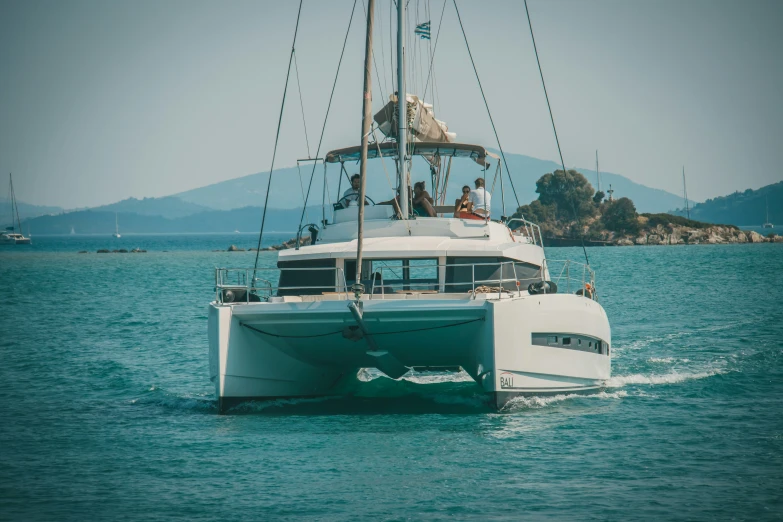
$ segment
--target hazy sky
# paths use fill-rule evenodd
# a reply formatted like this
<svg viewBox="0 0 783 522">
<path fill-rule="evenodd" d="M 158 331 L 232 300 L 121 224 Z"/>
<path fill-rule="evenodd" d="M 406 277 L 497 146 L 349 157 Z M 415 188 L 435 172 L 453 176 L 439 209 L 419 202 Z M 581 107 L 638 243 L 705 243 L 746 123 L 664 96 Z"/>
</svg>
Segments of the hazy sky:
<svg viewBox="0 0 783 522">
<path fill-rule="evenodd" d="M 108 203 L 128 197 L 161 196 L 269 169 L 298 1 L 107 0 L 0 0 L 0 173 L 14 172 L 17 197 L 26 202 L 74 207 Z M 528 0 L 537 41 L 567 165 L 593 168 L 595 149 L 600 151 L 601 169 L 625 175 L 638 182 L 680 194 L 682 165 L 686 167 L 689 194 L 697 200 L 783 180 L 783 66 L 783 5 L 782 1 L 650 0 Z M 558 159 L 521 1 L 457 1 L 503 146 L 508 151 L 553 160 Z M 296 51 L 311 149 L 314 155 L 353 0 L 305 0 Z M 495 144 L 451 1 L 447 1 L 435 62 L 437 88 L 436 113 L 462 141 Z M 322 150 L 358 144 L 360 136 L 362 70 L 365 17 L 359 0 Z M 291 166 L 307 155 L 295 79 L 292 75 L 276 166 Z M 380 109 L 391 87 L 389 0 L 377 0 L 376 59 L 382 86 L 374 75 L 374 109 Z M 432 18 L 433 43 L 444 0 L 410 0 L 411 21 Z M 408 91 L 421 93 L 426 64 L 413 65 Z M 408 52 L 427 52 L 424 41 Z"/>
</svg>

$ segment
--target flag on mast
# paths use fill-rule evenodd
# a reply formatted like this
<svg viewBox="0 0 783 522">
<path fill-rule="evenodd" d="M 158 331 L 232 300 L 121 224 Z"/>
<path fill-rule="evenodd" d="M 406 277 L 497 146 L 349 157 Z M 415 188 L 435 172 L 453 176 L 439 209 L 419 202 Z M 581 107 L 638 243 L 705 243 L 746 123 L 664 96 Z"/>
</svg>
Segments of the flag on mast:
<svg viewBox="0 0 783 522">
<path fill-rule="evenodd" d="M 417 25 L 414 31 L 416 35 L 420 36 L 421 39 L 425 39 L 429 40 L 431 32 L 430 29 L 430 22 L 428 21 L 421 24 Z"/>
</svg>

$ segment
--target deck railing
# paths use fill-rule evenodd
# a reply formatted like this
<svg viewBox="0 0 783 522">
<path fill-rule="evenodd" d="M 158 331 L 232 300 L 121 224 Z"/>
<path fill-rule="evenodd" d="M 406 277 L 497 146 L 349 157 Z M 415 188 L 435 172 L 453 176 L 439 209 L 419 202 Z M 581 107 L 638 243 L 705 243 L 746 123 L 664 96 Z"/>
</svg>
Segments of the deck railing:
<svg viewBox="0 0 783 522">
<path fill-rule="evenodd" d="M 541 268 L 531 273 L 529 264 L 511 261 L 488 263 L 397 266 L 379 266 L 364 280 L 367 299 L 385 299 L 387 295 L 402 293 L 428 293 L 469 294 L 472 298 L 481 293 L 503 297 L 504 294 L 521 296 L 531 283 L 548 280 L 556 284 L 561 294 L 575 291 L 591 299 L 597 299 L 595 288 L 595 273 L 589 266 L 568 260 L 545 260 Z M 297 290 L 303 290 L 302 295 L 337 294 L 338 298 L 348 299 L 353 295 L 342 268 L 332 267 L 310 267 L 306 268 L 261 268 L 255 269 L 217 268 L 215 274 L 216 302 L 221 303 L 254 302 L 280 295 L 281 291 L 293 296 Z M 331 271 L 334 275 L 330 283 L 314 285 L 279 285 L 280 274 L 284 271 Z M 451 270 L 465 269 L 470 267 L 470 278 L 462 276 L 459 281 L 447 282 L 446 274 Z M 410 271 L 417 272 L 422 270 L 436 270 L 437 277 L 410 278 Z M 486 267 L 494 268 L 491 278 L 483 276 L 487 271 Z M 400 270 L 407 274 L 407 278 L 400 277 Z"/>
<path fill-rule="evenodd" d="M 595 283 L 595 272 L 589 265 L 569 260 L 555 260 L 545 259 L 543 265 L 548 272 L 551 280 L 567 293 L 576 292 L 580 292 L 587 297 L 597 301 L 597 295 Z"/>
<path fill-rule="evenodd" d="M 521 218 L 513 218 L 508 221 L 507 225 L 512 231 L 512 233 L 516 233 L 530 239 L 534 245 L 543 247 L 543 241 L 539 225 Z M 518 224 L 517 229 L 514 228 L 513 224 Z"/>
</svg>

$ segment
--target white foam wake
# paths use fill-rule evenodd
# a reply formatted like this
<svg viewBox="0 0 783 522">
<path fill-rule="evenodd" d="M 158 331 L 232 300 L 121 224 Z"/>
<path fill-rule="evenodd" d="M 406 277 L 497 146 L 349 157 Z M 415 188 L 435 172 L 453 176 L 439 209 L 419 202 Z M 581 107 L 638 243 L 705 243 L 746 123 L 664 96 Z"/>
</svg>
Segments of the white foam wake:
<svg viewBox="0 0 783 522">
<path fill-rule="evenodd" d="M 690 380 L 694 380 L 706 378 L 723 373 L 724 371 L 716 370 L 693 373 L 682 372 L 673 372 L 665 374 L 655 375 L 632 374 L 628 375 L 611 377 L 607 382 L 607 387 L 616 388 L 631 384 L 645 384 L 649 385 L 674 384 Z"/>
<path fill-rule="evenodd" d="M 627 392 L 622 390 L 611 392 L 602 392 L 591 394 L 567 394 L 547 396 L 542 396 L 516 397 L 512 399 L 505 405 L 504 410 L 515 410 L 523 408 L 542 408 L 557 403 L 572 399 L 618 399 L 628 396 Z"/>
</svg>

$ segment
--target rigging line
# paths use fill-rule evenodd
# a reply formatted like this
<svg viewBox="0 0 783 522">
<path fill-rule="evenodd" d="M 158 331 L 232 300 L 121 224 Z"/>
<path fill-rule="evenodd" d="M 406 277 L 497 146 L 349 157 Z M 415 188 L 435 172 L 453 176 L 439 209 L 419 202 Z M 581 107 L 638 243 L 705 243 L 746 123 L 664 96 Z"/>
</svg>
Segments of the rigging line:
<svg viewBox="0 0 783 522">
<path fill-rule="evenodd" d="M 255 280 L 257 265 L 261 248 L 262 239 L 266 216 L 273 172 L 280 132 L 290 74 L 291 65 L 294 57 L 295 47 L 303 0 L 300 0 L 291 51 L 289 58 L 287 73 L 281 105 L 277 128 L 272 160 L 269 175 L 265 198 L 260 231 L 259 236 L 254 265 L 253 276 L 253 281 Z"/>
<path fill-rule="evenodd" d="M 382 60 L 382 64 L 386 63 L 385 62 L 385 41 L 383 35 L 383 22 L 382 18 L 383 12 L 381 9 L 378 9 L 378 19 L 377 24 L 379 28 L 380 36 L 379 40 L 381 45 Z M 388 88 L 388 81 L 385 67 L 382 67 L 384 79 L 384 86 Z M 385 102 L 385 95 L 384 97 L 384 104 Z"/>
<path fill-rule="evenodd" d="M 441 329 L 459 326 L 485 320 L 484 316 L 473 319 L 449 324 L 413 329 L 387 332 L 371 333 L 365 334 L 371 337 L 376 336 L 401 334 Z M 301 339 L 325 337 L 332 335 L 342 334 L 343 330 L 336 331 L 318 334 L 304 335 L 288 335 L 276 334 L 256 328 L 245 323 L 239 323 L 244 327 L 264 335 L 279 338 L 290 338 Z"/>
<path fill-rule="evenodd" d="M 523 0 L 530 31 L 531 38 L 543 88 L 556 142 L 561 163 L 564 175 L 568 174 L 567 173 L 558 136 L 551 106 L 546 87 L 535 39 L 528 7 L 527 0 Z M 589 261 L 584 242 L 584 231 L 573 201 L 570 202 L 574 213 L 574 216 L 580 229 L 580 234 L 583 251 L 588 267 Z"/>
<path fill-rule="evenodd" d="M 393 32 L 392 27 L 393 11 L 392 11 L 394 2 L 393 0 L 389 2 L 390 11 L 389 12 L 389 31 L 390 53 L 390 66 L 392 83 L 392 87 L 390 92 L 394 92 L 395 90 L 394 86 L 396 85 L 395 80 L 394 53 L 395 51 L 393 43 Z"/>
<path fill-rule="evenodd" d="M 373 136 L 376 145 L 383 169 L 387 179 L 387 181 L 393 194 L 395 194 L 394 186 L 393 188 L 390 177 L 387 169 L 385 164 L 384 157 L 381 151 L 377 137 L 373 128 L 372 130 Z M 405 224 L 409 236 L 411 235 L 411 231 L 410 226 L 407 219 L 401 219 Z"/>
<path fill-rule="evenodd" d="M 436 34 L 436 38 L 434 46 L 431 53 L 431 61 L 426 84 L 425 83 L 424 95 L 424 99 L 426 96 L 430 80 L 433 70 L 435 53 L 437 49 L 437 46 L 439 38 L 439 34 L 442 26 L 442 22 L 445 11 L 445 8 L 448 0 L 444 0 L 441 14 L 438 26 L 438 31 Z M 433 97 L 435 88 L 434 83 L 434 78 L 433 81 Z"/>
<path fill-rule="evenodd" d="M 295 52 L 293 54 L 294 58 L 293 59 L 296 77 L 300 101 L 300 105 L 302 116 L 305 137 L 308 155 L 308 158 L 311 158 L 310 152 L 308 135 L 307 130 L 305 117 L 305 113 L 303 103 L 303 99 L 301 89 L 301 85 L 299 77 L 298 67 Z"/>
<path fill-rule="evenodd" d="M 499 138 L 488 104 L 470 49 L 459 11 L 457 5 L 456 0 L 453 0 L 460 27 L 464 38 L 471 62 L 480 90 L 490 121 L 503 161 L 506 167 L 506 172 L 509 178 L 516 202 L 518 208 L 520 204 L 507 161 L 501 144 Z"/>
<path fill-rule="evenodd" d="M 373 62 L 373 66 L 375 70 L 378 85 L 378 89 L 380 90 L 381 97 L 385 99 L 385 94 L 383 88 L 383 83 L 381 82 L 377 64 L 375 58 L 374 47 L 373 43 L 373 49 L 371 49 L 371 54 Z M 365 18 L 367 17 L 367 13 L 366 6 L 364 0 L 362 4 L 364 10 Z"/>
<path fill-rule="evenodd" d="M 297 167 L 301 193 L 303 200 L 303 205 L 306 207 L 305 195 L 304 190 L 302 177 L 301 172 L 300 163 L 301 162 L 297 161 Z M 309 219 L 309 215 L 306 215 L 308 221 L 310 221 Z"/>
<path fill-rule="evenodd" d="M 323 124 L 316 153 L 316 157 L 318 157 L 322 145 L 329 114 L 339 75 L 339 73 L 352 23 L 352 20 L 354 16 L 357 0 L 354 0 L 353 6 L 340 57 L 338 63 L 336 72 Z M 301 218 L 300 217 L 299 229 L 301 229 L 305 215 L 306 206 L 311 190 L 317 163 L 318 162 L 314 162 L 309 183 L 303 211 Z"/>
</svg>

